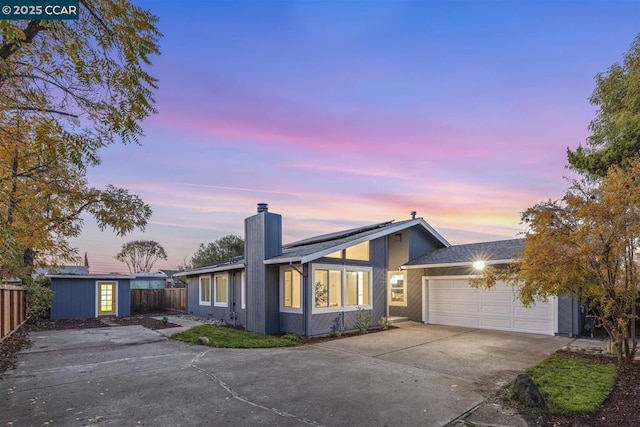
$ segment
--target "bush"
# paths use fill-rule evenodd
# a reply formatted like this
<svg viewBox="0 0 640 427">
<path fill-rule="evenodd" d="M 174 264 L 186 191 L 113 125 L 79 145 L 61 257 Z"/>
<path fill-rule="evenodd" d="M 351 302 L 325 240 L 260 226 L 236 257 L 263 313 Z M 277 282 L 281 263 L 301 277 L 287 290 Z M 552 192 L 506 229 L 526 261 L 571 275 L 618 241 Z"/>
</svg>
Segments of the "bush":
<svg viewBox="0 0 640 427">
<path fill-rule="evenodd" d="M 25 281 L 26 289 L 27 311 L 28 316 L 32 316 L 37 319 L 49 317 L 48 316 L 54 294 L 50 287 L 50 283 L 49 279 L 43 278 L 35 278 L 28 277 Z"/>
<path fill-rule="evenodd" d="M 372 314 L 370 310 L 367 310 L 359 306 L 356 311 L 356 318 L 355 325 L 357 330 L 361 333 L 366 333 L 369 329 L 372 318 Z"/>
<path fill-rule="evenodd" d="M 382 330 L 388 330 L 391 325 L 391 324 L 390 320 L 386 317 L 382 316 L 384 317 L 380 317 L 378 324 L 379 326 Z"/>
</svg>

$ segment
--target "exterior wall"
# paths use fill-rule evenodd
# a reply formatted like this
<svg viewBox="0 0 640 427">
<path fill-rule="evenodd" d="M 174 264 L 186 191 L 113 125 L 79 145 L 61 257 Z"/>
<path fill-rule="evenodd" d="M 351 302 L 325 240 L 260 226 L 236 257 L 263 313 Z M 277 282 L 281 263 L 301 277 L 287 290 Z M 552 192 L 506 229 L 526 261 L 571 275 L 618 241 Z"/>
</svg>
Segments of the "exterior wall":
<svg viewBox="0 0 640 427">
<path fill-rule="evenodd" d="M 233 323 L 233 319 L 231 314 L 232 310 L 232 299 L 233 285 L 232 287 L 233 274 L 229 272 L 223 272 L 219 273 L 208 273 L 200 275 L 187 277 L 187 313 L 192 315 L 217 319 L 222 320 L 227 323 Z M 214 306 L 214 276 L 217 274 L 227 274 L 229 287 L 228 292 L 228 305 L 225 307 Z M 200 305 L 199 280 L 200 276 L 211 276 L 211 305 Z"/>
<path fill-rule="evenodd" d="M 235 314 L 233 315 L 231 321 L 235 315 L 235 323 L 241 325 L 246 325 L 246 309 L 242 308 L 242 270 L 238 270 L 230 273 L 230 302 L 231 312 Z M 246 303 L 246 294 L 245 296 L 245 305 Z"/>
<path fill-rule="evenodd" d="M 347 265 L 360 266 L 368 266 L 372 267 L 371 278 L 371 296 L 372 313 L 371 326 L 377 326 L 380 317 L 386 316 L 386 308 L 387 238 L 383 237 L 370 242 L 370 262 L 364 262 L 349 261 L 326 258 L 317 261 L 322 264 L 333 264 L 341 266 Z M 347 310 L 325 313 L 312 313 L 314 303 L 313 286 L 313 279 L 311 275 L 311 266 L 305 268 L 306 279 L 304 288 L 306 289 L 305 306 L 308 321 L 307 336 L 329 335 L 333 330 L 348 331 L 356 329 L 356 310 Z"/>
<path fill-rule="evenodd" d="M 477 272 L 470 266 L 463 266 L 461 267 L 441 267 L 421 269 L 416 269 L 416 271 L 424 272 L 424 276 L 463 276 L 477 274 Z"/>
<path fill-rule="evenodd" d="M 96 288 L 96 281 L 117 281 L 118 285 L 116 307 L 118 316 L 126 316 L 130 315 L 130 284 L 129 279 L 124 279 L 120 278 L 116 279 L 103 278 L 51 278 L 51 288 L 54 292 L 54 296 L 50 314 L 51 319 L 60 319 L 93 318 L 97 317 L 96 308 L 97 301 Z"/>
<path fill-rule="evenodd" d="M 418 227 L 412 227 L 402 232 L 402 242 L 395 242 L 397 235 L 388 235 L 389 247 L 389 271 L 397 271 L 399 267 L 412 259 L 429 253 L 442 246 L 420 228 Z M 423 288 L 422 283 L 423 269 L 410 269 L 406 271 L 407 279 L 407 306 L 389 306 L 389 316 L 405 317 L 415 321 L 422 321 L 422 296 Z"/>
<path fill-rule="evenodd" d="M 565 335 L 571 337 L 580 336 L 582 331 L 581 330 L 579 321 L 581 313 L 580 307 L 576 298 L 565 296 L 560 296 L 558 299 L 558 335 Z"/>
<path fill-rule="evenodd" d="M 304 315 L 302 314 L 281 312 L 279 315 L 279 319 L 280 329 L 283 332 L 293 333 L 297 334 L 304 335 Z"/>
<path fill-rule="evenodd" d="M 130 280 L 118 279 L 118 291 L 117 310 L 118 316 L 129 316 L 131 312 L 131 301 Z M 94 285 L 95 288 L 95 282 Z"/>
<path fill-rule="evenodd" d="M 248 330 L 261 333 L 270 333 L 278 331 L 279 318 L 277 314 L 279 310 L 278 299 L 279 275 L 276 267 L 274 273 L 264 265 L 264 260 L 281 254 L 282 246 L 282 219 L 280 215 L 267 212 L 261 212 L 245 220 L 245 257 L 247 292 L 247 313 L 246 326 Z"/>
</svg>

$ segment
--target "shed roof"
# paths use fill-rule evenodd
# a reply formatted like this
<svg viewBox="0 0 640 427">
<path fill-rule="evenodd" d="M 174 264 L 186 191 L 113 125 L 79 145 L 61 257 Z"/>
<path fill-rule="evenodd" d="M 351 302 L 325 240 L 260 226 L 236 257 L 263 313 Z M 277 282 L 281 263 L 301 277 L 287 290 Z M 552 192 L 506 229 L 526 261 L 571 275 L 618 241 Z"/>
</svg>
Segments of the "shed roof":
<svg viewBox="0 0 640 427">
<path fill-rule="evenodd" d="M 129 279 L 135 279 L 135 276 L 131 275 L 115 273 L 110 273 L 102 274 L 96 273 L 94 274 L 47 274 L 46 277 L 53 279 L 83 279 L 106 280 Z"/>
<path fill-rule="evenodd" d="M 525 239 L 512 239 L 508 240 L 474 243 L 470 244 L 454 245 L 436 250 L 430 253 L 410 261 L 402 266 L 402 268 L 418 268 L 448 266 L 456 266 L 469 265 L 476 261 L 483 261 L 488 264 L 492 264 L 507 263 L 514 259 L 523 248 Z"/>
</svg>

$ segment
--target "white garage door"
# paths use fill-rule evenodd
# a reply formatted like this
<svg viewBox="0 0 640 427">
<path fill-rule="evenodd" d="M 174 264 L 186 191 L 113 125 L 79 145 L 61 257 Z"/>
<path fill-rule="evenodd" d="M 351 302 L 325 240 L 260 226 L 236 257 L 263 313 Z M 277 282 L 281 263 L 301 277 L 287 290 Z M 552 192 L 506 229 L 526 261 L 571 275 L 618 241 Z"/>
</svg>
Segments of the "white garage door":
<svg viewBox="0 0 640 427">
<path fill-rule="evenodd" d="M 466 279 L 429 279 L 427 283 L 427 312 L 425 317 L 428 323 L 489 329 L 546 334 L 554 335 L 555 331 L 554 318 L 554 302 L 551 298 L 548 303 L 540 302 L 536 303 L 532 308 L 526 308 L 516 299 L 512 286 L 499 282 L 491 290 L 482 290 L 471 287 Z"/>
</svg>

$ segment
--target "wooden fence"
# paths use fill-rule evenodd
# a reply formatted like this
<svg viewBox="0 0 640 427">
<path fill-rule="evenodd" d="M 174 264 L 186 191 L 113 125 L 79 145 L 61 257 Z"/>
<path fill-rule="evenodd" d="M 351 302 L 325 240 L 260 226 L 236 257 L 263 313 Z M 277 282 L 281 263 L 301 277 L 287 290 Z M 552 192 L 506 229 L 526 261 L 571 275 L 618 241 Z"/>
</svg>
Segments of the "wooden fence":
<svg viewBox="0 0 640 427">
<path fill-rule="evenodd" d="M 183 313 L 186 313 L 186 288 L 167 288 L 165 289 L 131 289 L 131 312 L 141 312 L 157 310 L 165 310 Z"/>
<path fill-rule="evenodd" d="M 0 341 L 7 337 L 15 330 L 25 322 L 27 318 L 26 293 L 24 287 L 10 284 L 0 284 Z"/>
</svg>

